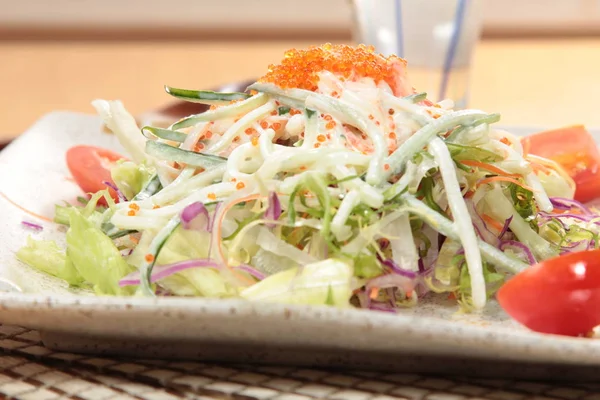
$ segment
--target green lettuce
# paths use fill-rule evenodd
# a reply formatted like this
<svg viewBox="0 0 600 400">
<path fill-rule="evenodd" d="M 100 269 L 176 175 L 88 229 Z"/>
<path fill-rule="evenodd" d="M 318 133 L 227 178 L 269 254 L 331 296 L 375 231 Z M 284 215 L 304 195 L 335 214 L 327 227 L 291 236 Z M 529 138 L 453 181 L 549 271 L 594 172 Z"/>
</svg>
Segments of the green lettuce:
<svg viewBox="0 0 600 400">
<path fill-rule="evenodd" d="M 236 294 L 217 270 L 208 268 L 196 268 L 182 271 L 160 280 L 159 284 L 177 296 L 229 297 Z M 164 265 L 192 259 L 208 258 L 210 236 L 208 232 L 184 229 L 180 226 L 169 238 L 159 253 L 155 265 Z M 138 245 L 128 260 L 130 264 L 140 266 L 153 238 L 156 233 L 145 231 Z"/>
<path fill-rule="evenodd" d="M 62 249 L 53 241 L 35 240 L 29 237 L 25 246 L 17 251 L 16 255 L 19 260 L 36 269 L 66 281 L 71 285 L 76 286 L 82 284 L 84 280 L 75 268 L 73 264 Z"/>
<path fill-rule="evenodd" d="M 97 228 L 93 222 L 84 217 L 80 211 L 74 208 L 70 212 L 70 227 L 66 234 L 67 246 L 67 256 L 73 264 L 78 273 L 92 286 L 97 294 L 114 295 L 133 295 L 134 287 L 119 287 L 118 281 L 134 270 L 121 255 L 119 251 L 110 238 Z"/>
<path fill-rule="evenodd" d="M 240 295 L 245 299 L 269 302 L 292 304 L 322 305 L 327 304 L 342 307 L 349 307 L 349 300 L 352 294 L 353 268 L 348 264 L 338 259 L 329 259 L 306 265 L 301 268 L 297 267 L 285 270 L 270 276 L 259 282 L 243 290 Z"/>
<path fill-rule="evenodd" d="M 127 199 L 131 199 L 141 191 L 153 175 L 152 169 L 143 164 L 139 164 L 129 161 L 120 161 L 111 170 L 111 176 L 115 184 Z"/>
</svg>

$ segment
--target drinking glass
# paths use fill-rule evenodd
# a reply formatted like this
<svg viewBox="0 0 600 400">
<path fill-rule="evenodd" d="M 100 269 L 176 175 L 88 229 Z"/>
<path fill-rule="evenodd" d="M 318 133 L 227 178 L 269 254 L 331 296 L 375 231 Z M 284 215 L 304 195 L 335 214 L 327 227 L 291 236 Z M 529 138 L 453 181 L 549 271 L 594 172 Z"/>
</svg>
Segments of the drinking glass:
<svg viewBox="0 0 600 400">
<path fill-rule="evenodd" d="M 453 100 L 456 108 L 463 108 L 467 106 L 469 72 L 474 48 L 480 36 L 482 16 L 482 7 L 485 0 L 351 0 L 354 11 L 354 38 L 356 42 L 374 46 L 377 51 L 386 55 L 395 54 L 406 59 L 408 63 L 408 75 L 411 82 L 418 92 L 427 91 L 429 100 L 436 101 L 449 98 Z"/>
</svg>

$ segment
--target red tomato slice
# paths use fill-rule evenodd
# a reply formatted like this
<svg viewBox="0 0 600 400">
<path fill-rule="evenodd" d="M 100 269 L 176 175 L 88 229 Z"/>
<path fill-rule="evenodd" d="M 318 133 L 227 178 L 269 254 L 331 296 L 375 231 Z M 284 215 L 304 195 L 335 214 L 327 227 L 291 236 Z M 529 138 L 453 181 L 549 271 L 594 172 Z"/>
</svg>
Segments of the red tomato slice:
<svg viewBox="0 0 600 400">
<path fill-rule="evenodd" d="M 75 181 L 85 193 L 94 193 L 100 190 L 108 188 L 103 182 L 109 182 L 114 184 L 111 177 L 110 169 L 116 162 L 124 157 L 112 151 L 98 147 L 81 145 L 70 148 L 67 152 L 66 157 L 67 165 Z M 109 188 L 109 193 L 114 200 L 118 202 L 118 197 L 116 193 L 113 189 Z"/>
<path fill-rule="evenodd" d="M 497 295 L 498 300 L 503 309 L 513 318 L 534 331 L 545 333 L 573 336 L 584 335 L 600 324 L 600 255 L 600 249 L 569 254 L 544 261 L 518 274 L 500 288 Z"/>
<path fill-rule="evenodd" d="M 561 165 L 573 179 L 576 184 L 575 200 L 586 202 L 600 197 L 600 152 L 594 139 L 582 124 L 538 133 L 522 139 L 524 150 L 529 153 L 553 160 Z"/>
</svg>

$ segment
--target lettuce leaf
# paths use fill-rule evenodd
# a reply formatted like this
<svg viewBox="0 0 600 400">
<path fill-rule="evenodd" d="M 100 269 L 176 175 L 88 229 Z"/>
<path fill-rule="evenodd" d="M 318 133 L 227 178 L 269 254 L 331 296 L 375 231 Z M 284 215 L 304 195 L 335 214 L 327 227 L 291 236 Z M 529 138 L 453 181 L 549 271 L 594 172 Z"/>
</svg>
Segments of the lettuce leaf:
<svg viewBox="0 0 600 400">
<path fill-rule="evenodd" d="M 111 176 L 113 181 L 127 199 L 131 199 L 141 191 L 153 175 L 152 169 L 143 164 L 139 164 L 129 161 L 120 161 L 111 170 Z"/>
<path fill-rule="evenodd" d="M 160 280 L 160 285 L 176 295 L 185 296 L 228 297 L 235 295 L 235 290 L 228 285 L 225 280 L 217 270 L 206 268 L 196 268 L 182 271 Z M 180 226 L 171 236 L 161 250 L 156 261 L 156 265 L 164 265 L 192 259 L 207 258 L 209 249 L 210 236 L 208 232 L 182 229 Z M 142 263 L 150 243 L 155 234 L 155 232 L 145 231 L 137 247 L 128 259 L 129 263 L 139 267 Z"/>
<path fill-rule="evenodd" d="M 88 282 L 93 285 L 96 294 L 115 295 L 132 295 L 135 289 L 131 287 L 120 287 L 118 283 L 120 279 L 134 270 L 128 265 L 111 239 L 107 236 L 90 221 L 83 216 L 81 212 L 74 208 L 70 211 L 70 227 L 66 234 L 67 246 L 67 256 L 72 262 L 78 273 Z"/>
<path fill-rule="evenodd" d="M 352 294 L 352 286 L 353 268 L 348 264 L 338 259 L 329 259 L 306 265 L 300 269 L 297 267 L 285 270 L 270 276 L 259 282 L 243 290 L 240 295 L 244 298 L 249 300 L 293 304 L 299 304 L 322 305 L 327 304 L 342 307 L 349 307 L 349 300 Z"/>
<path fill-rule="evenodd" d="M 38 240 L 28 237 L 26 245 L 17 251 L 16 255 L 19 260 L 36 269 L 48 274 L 67 281 L 70 285 L 77 286 L 83 283 L 84 280 L 75 268 L 70 259 L 66 256 L 64 251 L 53 241 Z"/>
</svg>

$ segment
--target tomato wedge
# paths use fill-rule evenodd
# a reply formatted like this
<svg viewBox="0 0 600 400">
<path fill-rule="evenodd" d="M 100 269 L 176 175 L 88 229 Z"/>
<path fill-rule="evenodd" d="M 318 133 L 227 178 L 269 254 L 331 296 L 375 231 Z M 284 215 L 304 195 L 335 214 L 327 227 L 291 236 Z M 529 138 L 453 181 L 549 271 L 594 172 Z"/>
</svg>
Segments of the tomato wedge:
<svg viewBox="0 0 600 400">
<path fill-rule="evenodd" d="M 537 332 L 572 336 L 584 335 L 600 324 L 600 254 L 599 249 L 568 254 L 541 262 L 518 274 L 500 288 L 497 295 L 498 300 L 503 309 L 513 318 L 532 330 Z"/>
<path fill-rule="evenodd" d="M 600 197 L 600 152 L 594 139 L 584 126 L 576 125 L 542 132 L 522 138 L 523 149 L 529 153 L 553 160 L 563 167 L 576 183 L 575 199 L 582 202 L 586 202 Z"/>
<path fill-rule="evenodd" d="M 109 150 L 93 146 L 80 145 L 70 148 L 66 154 L 66 159 L 67 165 L 75 181 L 82 190 L 86 193 L 93 193 L 108 188 L 104 182 L 113 183 L 110 172 L 111 167 L 119 160 L 125 157 Z M 118 197 L 116 193 L 113 189 L 109 188 L 109 193 L 114 200 L 118 202 Z"/>
</svg>

